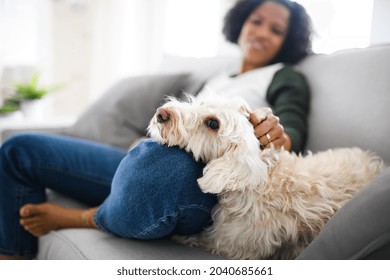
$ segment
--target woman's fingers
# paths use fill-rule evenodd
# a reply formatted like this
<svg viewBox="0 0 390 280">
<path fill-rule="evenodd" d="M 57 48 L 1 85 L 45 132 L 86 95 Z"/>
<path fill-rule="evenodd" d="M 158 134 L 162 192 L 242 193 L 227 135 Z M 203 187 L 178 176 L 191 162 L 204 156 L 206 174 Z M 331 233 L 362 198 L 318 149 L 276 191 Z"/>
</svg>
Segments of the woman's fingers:
<svg viewBox="0 0 390 280">
<path fill-rule="evenodd" d="M 279 123 L 279 118 L 275 116 L 271 116 L 256 126 L 255 127 L 254 129 L 256 137 L 258 138 L 262 146 L 269 148 L 271 143 L 273 144 L 275 148 L 279 148 L 282 147 L 285 141 L 284 133 L 284 129 L 282 125 Z"/>
</svg>

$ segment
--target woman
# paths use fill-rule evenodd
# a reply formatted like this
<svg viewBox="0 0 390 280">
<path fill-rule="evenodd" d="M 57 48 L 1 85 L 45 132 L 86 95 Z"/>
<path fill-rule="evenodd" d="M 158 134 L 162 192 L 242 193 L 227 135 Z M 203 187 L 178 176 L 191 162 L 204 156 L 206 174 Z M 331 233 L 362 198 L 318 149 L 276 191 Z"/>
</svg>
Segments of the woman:
<svg viewBox="0 0 390 280">
<path fill-rule="evenodd" d="M 190 155 L 179 149 L 162 146 L 150 140 L 141 142 L 126 155 L 125 151 L 82 140 L 63 137 L 34 134 L 26 134 L 12 137 L 1 147 L 0 160 L 0 254 L 3 259 L 33 258 L 37 251 L 37 237 L 56 229 L 74 227 L 87 227 L 98 228 L 126 238 L 152 239 L 165 237 L 174 234 L 190 234 L 200 232 L 210 219 L 210 212 L 217 199 L 212 195 L 202 193 L 195 182 L 202 174 L 203 163 L 195 162 Z M 236 94 L 250 99 L 252 108 L 262 105 L 272 106 L 276 115 L 261 122 L 252 114 L 251 119 L 256 135 L 263 146 L 268 147 L 271 143 L 276 147 L 298 152 L 303 149 L 306 137 L 306 117 L 308 112 L 309 92 L 304 77 L 282 63 L 295 64 L 310 53 L 310 26 L 307 14 L 299 4 L 285 0 L 240 0 L 227 14 L 223 31 L 228 40 L 239 45 L 243 53 L 240 73 L 222 80 L 217 78 L 209 83 L 223 91 L 224 86 L 238 85 Z M 70 196 L 95 207 L 90 209 L 69 209 L 45 202 L 45 187 Z M 253 89 L 240 88 L 249 84 L 255 85 L 259 96 L 256 100 L 246 93 Z M 256 87 L 257 83 L 263 83 L 263 87 Z"/>
</svg>

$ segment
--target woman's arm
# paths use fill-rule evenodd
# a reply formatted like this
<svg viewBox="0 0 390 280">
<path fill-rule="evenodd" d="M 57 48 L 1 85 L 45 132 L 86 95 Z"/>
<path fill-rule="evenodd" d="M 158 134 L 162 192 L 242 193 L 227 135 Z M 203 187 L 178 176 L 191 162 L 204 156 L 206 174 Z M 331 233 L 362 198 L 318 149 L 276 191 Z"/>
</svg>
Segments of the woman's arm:
<svg viewBox="0 0 390 280">
<path fill-rule="evenodd" d="M 258 120 L 253 113 L 250 119 L 255 128 L 255 133 L 259 140 L 265 147 L 269 147 L 271 143 L 277 148 L 283 147 L 287 150 L 298 153 L 302 151 L 306 143 L 307 133 L 307 118 L 309 110 L 310 97 L 310 93 L 308 85 L 303 75 L 297 72 L 290 66 L 289 65 L 276 72 L 267 92 L 267 99 L 273 110 L 274 116 L 270 117 L 265 120 Z"/>
</svg>

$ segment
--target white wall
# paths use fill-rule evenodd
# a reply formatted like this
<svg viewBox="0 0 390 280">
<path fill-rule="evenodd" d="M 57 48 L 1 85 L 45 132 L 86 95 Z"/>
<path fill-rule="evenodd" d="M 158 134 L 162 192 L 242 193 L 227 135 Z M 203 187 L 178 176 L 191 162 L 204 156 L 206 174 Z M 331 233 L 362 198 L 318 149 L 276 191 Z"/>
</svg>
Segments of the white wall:
<svg viewBox="0 0 390 280">
<path fill-rule="evenodd" d="M 93 41 L 93 24 L 96 13 L 96 8 L 92 4 L 95 0 L 86 0 L 76 4 L 75 0 L 73 5 L 70 1 L 51 1 L 51 26 L 51 34 L 52 54 L 51 58 L 52 64 L 52 79 L 53 83 L 63 83 L 64 86 L 62 90 L 52 95 L 53 99 L 53 111 L 56 116 L 77 115 L 83 110 L 88 101 L 88 93 L 90 88 L 89 79 L 91 69 Z"/>
<path fill-rule="evenodd" d="M 2 40 L 0 44 L 0 66 L 6 66 L 13 63 L 20 64 L 32 64 L 42 69 L 44 78 L 50 83 L 65 83 L 65 88 L 52 96 L 53 110 L 56 116 L 77 115 L 92 101 L 100 96 L 105 90 L 119 79 L 132 75 L 141 75 L 152 72 L 166 54 L 192 56 L 235 55 L 239 53 L 235 47 L 225 42 L 221 34 L 222 20 L 227 9 L 233 4 L 235 0 L 14 0 L 4 2 L 0 1 L 0 33 Z M 304 5 L 312 15 L 320 36 L 315 44 L 319 48 L 319 52 L 331 52 L 344 47 L 363 47 L 369 44 L 390 42 L 390 0 L 296 0 Z M 26 8 L 30 7 L 32 18 L 22 17 L 31 20 L 31 27 L 12 30 L 17 19 L 10 15 L 4 8 L 13 7 L 17 13 L 23 16 Z M 19 48 L 17 57 L 13 48 L 4 49 L 12 41 L 17 45 L 21 45 L 22 37 L 11 36 L 22 30 L 35 30 L 38 37 L 27 36 L 26 52 Z M 356 9 L 357 5 L 371 11 L 373 6 L 373 13 L 368 12 L 363 15 Z M 8 17 L 10 21 L 6 25 L 1 21 Z M 335 11 L 339 7 L 344 7 L 343 11 Z M 347 25 L 341 25 L 342 20 L 347 21 Z M 342 39 L 337 44 L 335 39 Z"/>
<path fill-rule="evenodd" d="M 373 11 L 372 23 L 371 36 L 370 40 L 371 44 L 378 44 L 386 42 L 390 42 L 390 0 L 374 0 Z"/>
<path fill-rule="evenodd" d="M 84 5 L 84 10 L 70 5 L 72 1 L 58 0 L 53 2 L 53 36 L 56 52 L 54 57 L 56 80 L 68 79 L 72 82 L 69 87 L 57 97 L 57 114 L 73 114 L 79 112 L 90 102 L 97 98 L 110 86 L 122 77 L 141 75 L 152 72 L 161 61 L 164 55 L 200 56 L 235 55 L 239 53 L 235 47 L 225 42 L 221 34 L 222 20 L 227 10 L 235 2 L 231 0 L 85 0 L 73 1 Z M 366 47 L 371 43 L 390 41 L 388 26 L 390 26 L 390 0 L 296 0 L 306 7 L 314 22 L 317 34 L 314 44 L 315 52 L 328 53 L 344 48 L 357 47 Z M 374 14 L 369 13 L 374 6 Z"/>
</svg>

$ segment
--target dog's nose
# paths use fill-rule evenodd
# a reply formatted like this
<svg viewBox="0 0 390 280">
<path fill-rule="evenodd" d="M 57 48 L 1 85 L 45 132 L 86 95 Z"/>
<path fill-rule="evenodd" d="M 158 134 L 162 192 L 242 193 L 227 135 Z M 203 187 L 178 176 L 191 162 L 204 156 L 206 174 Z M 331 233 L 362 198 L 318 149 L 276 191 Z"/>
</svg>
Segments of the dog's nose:
<svg viewBox="0 0 390 280">
<path fill-rule="evenodd" d="M 170 114 L 169 113 L 166 109 L 160 108 L 157 111 L 157 122 L 159 123 L 163 123 L 167 122 L 170 118 Z"/>
</svg>

